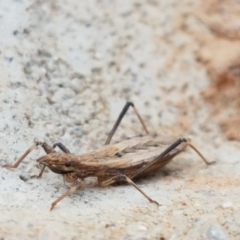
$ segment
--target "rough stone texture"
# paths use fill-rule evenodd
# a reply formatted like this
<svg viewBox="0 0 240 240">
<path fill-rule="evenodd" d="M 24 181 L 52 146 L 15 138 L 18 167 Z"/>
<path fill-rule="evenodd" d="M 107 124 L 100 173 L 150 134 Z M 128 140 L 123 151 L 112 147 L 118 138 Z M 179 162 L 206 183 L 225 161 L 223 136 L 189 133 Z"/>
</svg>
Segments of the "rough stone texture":
<svg viewBox="0 0 240 240">
<path fill-rule="evenodd" d="M 135 103 L 146 122 L 150 131 L 158 134 L 167 133 L 177 137 L 190 136 L 207 158 L 216 161 L 216 165 L 206 166 L 192 150 L 178 156 L 167 166 L 156 174 L 138 181 L 138 185 L 154 199 L 161 203 L 160 207 L 151 204 L 132 187 L 127 185 L 99 188 L 94 179 L 87 181 L 84 189 L 68 197 L 58 204 L 52 212 L 49 211 L 50 203 L 70 187 L 64 184 L 62 177 L 49 171 L 44 174 L 42 180 L 28 178 L 38 172 L 40 168 L 34 160 L 44 152 L 40 149 L 36 150 L 15 170 L 0 168 L 0 238 L 5 239 L 178 239 L 238 239 L 240 232 L 239 201 L 240 169 L 239 158 L 240 154 L 239 143 L 227 141 L 216 122 L 212 120 L 209 108 L 201 97 L 201 93 L 209 84 L 205 68 L 195 60 L 195 51 L 198 46 L 190 34 L 178 27 L 181 16 L 196 6 L 199 1 L 126 1 L 87 1 L 67 0 L 49 1 L 47 0 L 0 1 L 1 26 L 0 31 L 0 117 L 0 164 L 12 163 L 37 139 L 52 143 L 60 141 L 76 154 L 85 152 L 103 145 L 107 135 L 125 102 L 129 99 Z M 119 140 L 142 133 L 141 125 L 137 121 L 135 114 L 130 110 L 113 139 Z M 201 32 L 203 27 L 199 21 L 194 20 L 187 23 L 193 28 Z"/>
</svg>

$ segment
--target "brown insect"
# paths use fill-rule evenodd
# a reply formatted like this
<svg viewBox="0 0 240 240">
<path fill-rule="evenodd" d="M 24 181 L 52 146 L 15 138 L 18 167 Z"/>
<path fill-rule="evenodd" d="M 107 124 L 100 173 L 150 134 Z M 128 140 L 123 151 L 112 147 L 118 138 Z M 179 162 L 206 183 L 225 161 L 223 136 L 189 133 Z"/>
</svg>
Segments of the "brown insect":
<svg viewBox="0 0 240 240">
<path fill-rule="evenodd" d="M 52 210 L 57 203 L 67 196 L 73 193 L 83 186 L 83 179 L 90 177 L 97 177 L 99 186 L 108 186 L 115 183 L 126 182 L 132 185 L 146 197 L 149 201 L 160 205 L 155 201 L 153 200 L 134 183 L 133 179 L 144 176 L 156 170 L 161 168 L 172 160 L 177 155 L 183 151 L 188 146 L 195 150 L 206 164 L 210 164 L 200 152 L 190 143 L 189 139 L 181 138 L 177 139 L 168 139 L 155 135 L 150 135 L 138 111 L 132 102 L 127 102 L 120 114 L 109 135 L 103 147 L 93 151 L 80 155 L 71 154 L 69 150 L 61 143 L 54 144 L 53 147 L 49 146 L 46 142 L 37 142 L 24 153 L 14 165 L 7 164 L 3 167 L 12 168 L 17 168 L 27 155 L 34 150 L 37 146 L 41 146 L 47 154 L 37 159 L 37 162 L 43 166 L 38 176 L 39 179 L 47 166 L 54 173 L 63 175 L 65 181 L 72 183 L 70 189 L 54 201 L 51 206 L 50 210 Z M 131 106 L 141 123 L 147 135 L 133 138 L 111 145 L 110 144 L 112 138 L 120 123 L 130 106 Z M 63 153 L 56 152 L 54 148 L 58 146 L 63 152 Z"/>
</svg>

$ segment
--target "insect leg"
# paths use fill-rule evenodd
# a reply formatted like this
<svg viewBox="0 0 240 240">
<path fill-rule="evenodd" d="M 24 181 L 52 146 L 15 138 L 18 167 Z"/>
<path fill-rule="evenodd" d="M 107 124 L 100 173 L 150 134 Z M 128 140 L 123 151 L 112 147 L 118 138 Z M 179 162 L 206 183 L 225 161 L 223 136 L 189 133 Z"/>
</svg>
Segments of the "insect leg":
<svg viewBox="0 0 240 240">
<path fill-rule="evenodd" d="M 190 141 L 190 139 L 186 139 L 187 145 L 193 149 L 201 158 L 205 163 L 205 164 L 210 165 L 215 163 L 215 161 L 211 162 L 208 162 L 204 156 L 202 154 Z"/>
<path fill-rule="evenodd" d="M 192 148 L 202 159 L 207 165 L 209 165 L 215 162 L 208 162 L 206 159 L 195 146 L 191 144 L 189 139 L 184 138 L 180 138 L 177 140 L 168 147 L 158 156 L 152 161 L 148 163 L 141 168 L 132 175 L 130 176 L 131 178 L 132 179 L 136 177 L 146 169 L 153 165 L 154 164 L 159 161 L 161 161 L 162 158 L 168 154 L 177 147 L 181 144 L 185 142 L 187 145 L 188 146 Z"/>
<path fill-rule="evenodd" d="M 136 185 L 130 178 L 123 174 L 119 174 L 109 179 L 103 181 L 99 183 L 102 186 L 106 186 L 110 185 L 114 183 L 121 182 L 126 182 L 130 184 L 134 187 L 146 197 L 149 201 L 158 205 L 159 207 L 159 203 L 150 198 L 147 194 Z"/>
<path fill-rule="evenodd" d="M 106 141 L 105 144 L 106 145 L 110 144 L 112 138 L 114 134 L 122 120 L 128 110 L 130 106 L 132 107 L 134 111 L 142 125 L 146 134 L 150 134 L 149 133 L 145 124 L 142 118 L 137 109 L 132 102 L 126 102 L 126 103 L 124 107 L 120 113 L 120 114 L 111 131 L 110 132 Z"/>
<path fill-rule="evenodd" d="M 70 152 L 65 145 L 64 145 L 60 142 L 56 143 L 53 145 L 53 148 L 58 147 L 64 152 L 68 154 L 70 153 Z"/>
<path fill-rule="evenodd" d="M 22 161 L 26 158 L 28 154 L 32 152 L 37 146 L 42 146 L 45 151 L 47 154 L 53 152 L 55 152 L 55 150 L 50 146 L 46 143 L 44 142 L 37 142 L 29 148 L 14 164 L 6 164 L 2 167 L 11 168 L 17 168 Z"/>
<path fill-rule="evenodd" d="M 162 158 L 168 154 L 182 143 L 188 141 L 184 138 L 180 138 L 177 140 L 168 147 L 158 156 L 153 160 L 144 165 L 132 175 L 130 176 L 131 178 L 132 179 L 136 177 L 146 169 L 153 165 L 154 164 L 159 161 L 161 161 Z"/>
<path fill-rule="evenodd" d="M 44 164 L 41 169 L 39 174 L 37 175 L 33 175 L 29 178 L 41 178 L 46 167 Z"/>
<path fill-rule="evenodd" d="M 67 191 L 58 198 L 53 202 L 52 202 L 51 206 L 50 211 L 52 211 L 56 204 L 61 201 L 61 200 L 69 195 L 70 195 L 75 192 L 80 188 L 82 187 L 82 180 L 78 179 L 77 179 L 68 191 Z"/>
</svg>

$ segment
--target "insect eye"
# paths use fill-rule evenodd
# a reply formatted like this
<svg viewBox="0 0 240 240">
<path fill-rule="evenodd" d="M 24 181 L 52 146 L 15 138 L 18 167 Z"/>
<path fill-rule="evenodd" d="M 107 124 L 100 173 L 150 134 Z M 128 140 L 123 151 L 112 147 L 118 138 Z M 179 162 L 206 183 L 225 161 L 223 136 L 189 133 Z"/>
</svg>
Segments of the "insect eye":
<svg viewBox="0 0 240 240">
<path fill-rule="evenodd" d="M 121 157 L 122 157 L 122 154 L 119 152 L 118 152 L 114 154 L 116 155 L 114 156 Z"/>
<path fill-rule="evenodd" d="M 71 161 L 67 160 L 67 162 L 65 164 L 66 167 L 71 167 Z"/>
</svg>

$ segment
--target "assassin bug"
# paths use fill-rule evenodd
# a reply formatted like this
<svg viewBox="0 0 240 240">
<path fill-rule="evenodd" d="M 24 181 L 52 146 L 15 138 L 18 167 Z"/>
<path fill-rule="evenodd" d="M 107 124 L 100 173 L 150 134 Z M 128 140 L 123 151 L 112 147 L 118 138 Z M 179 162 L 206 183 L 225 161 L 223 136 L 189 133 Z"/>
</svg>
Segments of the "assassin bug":
<svg viewBox="0 0 240 240">
<path fill-rule="evenodd" d="M 55 143 L 52 147 L 45 142 L 35 142 L 18 160 L 14 165 L 7 164 L 3 167 L 12 168 L 17 168 L 27 155 L 34 150 L 37 146 L 41 146 L 47 154 L 35 160 L 43 167 L 37 177 L 40 178 L 47 166 L 54 173 L 63 175 L 65 181 L 72 183 L 70 189 L 63 194 L 52 203 L 50 210 L 54 208 L 57 203 L 67 196 L 73 193 L 83 186 L 83 179 L 90 177 L 97 177 L 99 186 L 107 186 L 121 182 L 127 182 L 133 186 L 146 197 L 149 201 L 159 205 L 158 203 L 151 198 L 133 182 L 133 179 L 147 175 L 155 170 L 159 169 L 171 161 L 174 157 L 180 153 L 188 146 L 192 148 L 202 159 L 207 165 L 212 163 L 207 161 L 205 157 L 191 144 L 189 139 L 184 138 L 174 139 L 168 139 L 155 135 L 150 135 L 144 122 L 137 109 L 132 102 L 127 102 L 108 136 L 104 146 L 96 150 L 80 155 L 74 155 L 61 143 Z M 135 137 L 115 144 L 110 144 L 112 138 L 127 111 L 128 111 L 129 107 L 132 107 L 142 126 L 146 134 L 146 136 Z M 60 153 L 55 151 L 55 147 L 58 147 L 64 152 Z"/>
</svg>

